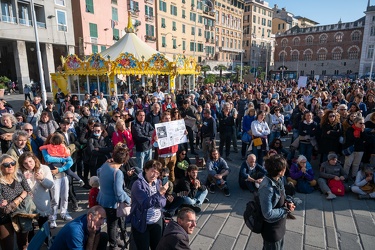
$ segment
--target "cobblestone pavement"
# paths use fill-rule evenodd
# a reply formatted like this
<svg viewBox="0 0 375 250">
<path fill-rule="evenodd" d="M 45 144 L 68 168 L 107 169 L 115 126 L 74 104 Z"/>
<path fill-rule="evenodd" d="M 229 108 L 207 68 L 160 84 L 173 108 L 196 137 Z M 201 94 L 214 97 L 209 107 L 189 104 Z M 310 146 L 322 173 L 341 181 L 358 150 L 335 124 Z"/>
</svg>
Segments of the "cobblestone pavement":
<svg viewBox="0 0 375 250">
<path fill-rule="evenodd" d="M 299 205 L 294 213 L 296 220 L 288 220 L 285 238 L 285 249 L 309 249 L 346 249 L 350 250 L 363 249 L 375 249 L 375 200 L 358 200 L 356 196 L 350 193 L 331 201 L 326 200 L 324 196 L 319 191 L 315 191 L 311 194 L 306 195 L 300 194 L 295 195 L 304 202 Z M 250 193 L 240 189 L 237 183 L 239 168 L 242 162 L 240 153 L 232 153 L 230 155 L 234 162 L 227 162 L 232 170 L 228 180 L 231 196 L 226 198 L 222 192 L 217 190 L 215 194 L 208 193 L 209 203 L 203 204 L 202 211 L 197 218 L 197 226 L 190 238 L 191 249 L 195 250 L 202 249 L 225 250 L 236 249 L 262 249 L 262 240 L 261 235 L 252 233 L 244 224 L 242 215 L 246 205 L 251 197 Z M 74 218 L 82 214 L 87 207 L 88 190 L 76 187 L 77 198 L 81 200 L 80 206 L 84 211 L 71 213 Z M 23 99 L 23 95 L 4 96 L 18 111 Z M 54 236 L 64 224 L 63 220 L 57 220 L 58 228 L 51 230 Z M 201 170 L 198 177 L 205 181 L 206 171 Z M 318 172 L 316 160 L 312 162 L 316 177 Z M 286 142 L 287 146 L 290 142 L 289 137 Z M 189 155 L 194 163 L 193 156 Z"/>
</svg>

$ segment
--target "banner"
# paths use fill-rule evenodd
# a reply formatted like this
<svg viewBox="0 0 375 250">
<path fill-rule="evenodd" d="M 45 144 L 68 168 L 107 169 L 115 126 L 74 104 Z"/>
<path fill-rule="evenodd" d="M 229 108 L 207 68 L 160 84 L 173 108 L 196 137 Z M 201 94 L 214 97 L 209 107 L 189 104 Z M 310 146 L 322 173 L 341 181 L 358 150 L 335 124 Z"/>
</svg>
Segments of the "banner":
<svg viewBox="0 0 375 250">
<path fill-rule="evenodd" d="M 185 133 L 186 129 L 184 120 L 180 119 L 182 120 L 178 120 L 169 122 L 159 123 L 155 124 L 155 126 L 156 134 L 158 138 L 158 141 L 157 139 L 159 149 L 161 149 L 175 145 L 188 142 L 187 137 Z"/>
</svg>

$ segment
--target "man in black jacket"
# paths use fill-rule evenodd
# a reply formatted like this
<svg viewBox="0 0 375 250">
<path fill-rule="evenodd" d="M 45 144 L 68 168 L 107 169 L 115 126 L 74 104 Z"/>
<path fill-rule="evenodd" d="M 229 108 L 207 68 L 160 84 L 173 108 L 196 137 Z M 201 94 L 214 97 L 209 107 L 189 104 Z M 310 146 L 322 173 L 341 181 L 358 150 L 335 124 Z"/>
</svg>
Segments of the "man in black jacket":
<svg viewBox="0 0 375 250">
<path fill-rule="evenodd" d="M 202 148 L 205 160 L 208 161 L 208 152 L 217 147 L 216 146 L 215 139 L 217 131 L 216 121 L 215 120 L 211 115 L 211 110 L 209 109 L 204 109 L 203 112 L 203 121 L 201 131 L 202 144 Z"/>
<path fill-rule="evenodd" d="M 132 134 L 136 149 L 137 167 L 143 169 L 144 162 L 146 162 L 152 159 L 152 147 L 151 142 L 154 129 L 151 124 L 145 121 L 145 112 L 142 110 L 137 110 L 136 114 L 136 118 L 131 129 L 132 130 Z"/>
<path fill-rule="evenodd" d="M 196 226 L 196 216 L 194 211 L 190 208 L 182 208 L 179 212 L 177 218 L 177 222 L 173 221 L 170 222 L 165 229 L 164 234 L 159 243 L 156 250 L 190 250 L 188 234 L 192 234 L 194 229 Z"/>
<path fill-rule="evenodd" d="M 225 103 L 222 112 L 219 116 L 219 126 L 220 138 L 219 151 L 220 155 L 223 155 L 223 149 L 225 144 L 226 154 L 226 158 L 224 158 L 228 161 L 233 161 L 231 160 L 233 159 L 229 158 L 230 150 L 230 146 L 233 133 L 233 128 L 235 119 L 234 119 L 233 115 L 230 114 L 230 110 L 231 108 L 229 103 Z"/>
</svg>

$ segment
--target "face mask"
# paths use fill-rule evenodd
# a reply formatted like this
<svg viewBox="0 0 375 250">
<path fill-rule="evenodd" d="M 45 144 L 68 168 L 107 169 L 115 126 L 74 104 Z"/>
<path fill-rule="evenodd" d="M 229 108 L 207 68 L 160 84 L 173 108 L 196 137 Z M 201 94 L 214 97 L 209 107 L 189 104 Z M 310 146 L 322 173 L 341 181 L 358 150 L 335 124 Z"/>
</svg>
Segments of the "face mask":
<svg viewBox="0 0 375 250">
<path fill-rule="evenodd" d="M 100 137 L 101 134 L 99 133 L 93 133 L 94 136 L 99 137 Z"/>
</svg>

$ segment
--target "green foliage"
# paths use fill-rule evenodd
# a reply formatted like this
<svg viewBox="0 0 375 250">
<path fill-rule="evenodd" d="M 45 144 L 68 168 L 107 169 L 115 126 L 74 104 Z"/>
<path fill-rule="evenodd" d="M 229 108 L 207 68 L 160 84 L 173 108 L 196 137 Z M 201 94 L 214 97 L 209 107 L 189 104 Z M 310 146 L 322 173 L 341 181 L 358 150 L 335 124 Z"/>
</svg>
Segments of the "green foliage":
<svg viewBox="0 0 375 250">
<path fill-rule="evenodd" d="M 7 83 L 11 81 L 8 77 L 4 76 L 0 76 L 0 83 Z"/>
<path fill-rule="evenodd" d="M 211 74 L 210 74 L 206 76 L 204 80 L 205 85 L 206 84 L 211 83 L 215 83 L 216 78 L 215 75 Z"/>
</svg>

